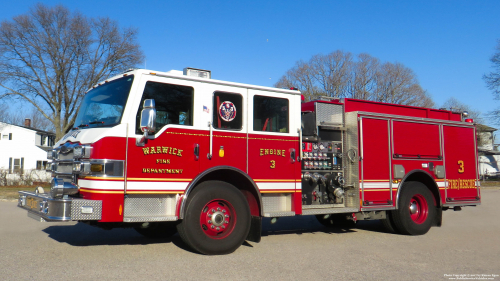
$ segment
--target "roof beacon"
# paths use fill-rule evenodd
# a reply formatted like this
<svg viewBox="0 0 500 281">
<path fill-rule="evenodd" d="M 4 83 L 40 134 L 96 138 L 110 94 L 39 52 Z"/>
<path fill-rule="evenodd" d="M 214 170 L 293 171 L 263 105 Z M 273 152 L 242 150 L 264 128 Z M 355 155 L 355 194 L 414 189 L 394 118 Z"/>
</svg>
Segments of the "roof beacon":
<svg viewBox="0 0 500 281">
<path fill-rule="evenodd" d="M 186 67 L 186 68 L 183 69 L 183 74 L 187 76 L 192 76 L 202 78 L 211 79 L 211 71 L 208 70 L 198 69 Z"/>
</svg>

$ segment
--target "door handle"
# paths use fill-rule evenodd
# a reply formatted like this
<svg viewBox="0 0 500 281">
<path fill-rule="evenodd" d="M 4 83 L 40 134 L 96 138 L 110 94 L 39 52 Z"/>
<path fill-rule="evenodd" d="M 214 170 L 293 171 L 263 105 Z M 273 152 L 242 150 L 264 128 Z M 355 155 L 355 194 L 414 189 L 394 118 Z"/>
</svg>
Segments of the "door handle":
<svg viewBox="0 0 500 281">
<path fill-rule="evenodd" d="M 194 149 L 195 160 L 197 161 L 199 158 L 199 144 L 195 144 Z"/>
</svg>

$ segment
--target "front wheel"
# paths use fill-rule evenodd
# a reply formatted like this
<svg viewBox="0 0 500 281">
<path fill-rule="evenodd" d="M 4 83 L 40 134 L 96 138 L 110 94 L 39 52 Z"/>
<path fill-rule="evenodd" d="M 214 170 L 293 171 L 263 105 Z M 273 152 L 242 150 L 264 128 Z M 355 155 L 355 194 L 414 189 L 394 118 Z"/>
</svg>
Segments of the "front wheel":
<svg viewBox="0 0 500 281">
<path fill-rule="evenodd" d="M 249 232 L 251 216 L 247 200 L 241 192 L 232 185 L 221 181 L 209 181 L 199 184 L 188 198 L 186 203 L 187 209 L 183 220 L 178 224 L 177 228 L 180 235 L 184 242 L 197 252 L 208 255 L 227 254 L 233 252 L 243 243 Z"/>
<path fill-rule="evenodd" d="M 437 212 L 434 203 L 434 197 L 428 188 L 420 182 L 408 182 L 403 185 L 399 201 L 399 208 L 391 213 L 396 230 L 403 234 L 414 235 L 421 235 L 427 233 L 431 227 L 436 217 Z"/>
</svg>

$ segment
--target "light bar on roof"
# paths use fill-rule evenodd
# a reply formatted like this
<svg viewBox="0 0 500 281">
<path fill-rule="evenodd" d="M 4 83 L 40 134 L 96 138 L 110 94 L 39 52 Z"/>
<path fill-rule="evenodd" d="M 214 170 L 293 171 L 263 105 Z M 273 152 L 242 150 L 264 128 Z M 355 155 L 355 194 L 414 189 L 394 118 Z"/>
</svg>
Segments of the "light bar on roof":
<svg viewBox="0 0 500 281">
<path fill-rule="evenodd" d="M 186 67 L 183 71 L 183 74 L 187 76 L 190 76 L 202 78 L 211 79 L 211 71 L 208 70 L 198 69 Z"/>
</svg>

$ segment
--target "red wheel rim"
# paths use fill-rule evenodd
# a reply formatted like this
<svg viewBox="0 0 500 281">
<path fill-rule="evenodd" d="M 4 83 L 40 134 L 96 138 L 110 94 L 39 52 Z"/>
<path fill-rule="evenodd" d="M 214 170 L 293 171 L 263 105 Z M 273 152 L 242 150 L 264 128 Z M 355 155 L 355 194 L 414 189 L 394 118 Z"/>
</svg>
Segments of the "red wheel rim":
<svg viewBox="0 0 500 281">
<path fill-rule="evenodd" d="M 421 224 L 425 222 L 427 218 L 428 214 L 428 210 L 429 210 L 427 202 L 423 196 L 419 194 L 416 194 L 411 198 L 409 208 L 410 212 L 410 216 L 413 221 L 418 224 Z"/>
<path fill-rule="evenodd" d="M 200 225 L 204 233 L 208 236 L 214 239 L 222 239 L 226 237 L 231 234 L 234 228 L 236 221 L 236 215 L 234 209 L 230 203 L 222 199 L 215 199 L 206 204 L 203 208 L 201 212 L 200 219 Z"/>
</svg>

